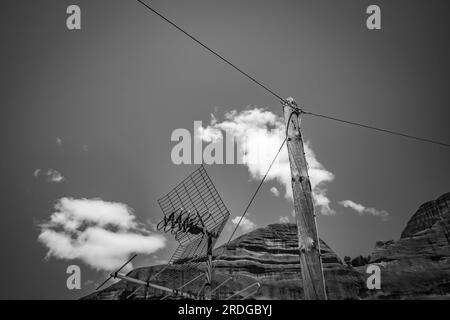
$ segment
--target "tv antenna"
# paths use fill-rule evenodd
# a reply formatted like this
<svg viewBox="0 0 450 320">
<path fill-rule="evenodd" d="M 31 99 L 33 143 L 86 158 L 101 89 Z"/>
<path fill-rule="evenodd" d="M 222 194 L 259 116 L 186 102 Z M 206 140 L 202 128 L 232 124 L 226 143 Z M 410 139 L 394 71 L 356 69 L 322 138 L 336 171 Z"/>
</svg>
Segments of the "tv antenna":
<svg viewBox="0 0 450 320">
<path fill-rule="evenodd" d="M 228 219 L 230 214 L 205 169 L 203 164 L 162 198 L 157 201 L 164 215 L 163 219 L 157 224 L 157 229 L 172 234 L 179 243 L 179 245 L 171 259 L 172 264 L 182 264 L 185 269 L 193 268 L 203 262 L 206 262 L 204 292 L 204 299 L 211 299 L 212 291 L 211 285 L 212 277 L 212 255 L 213 249 Z"/>
<path fill-rule="evenodd" d="M 162 198 L 157 201 L 164 215 L 162 220 L 157 225 L 157 230 L 172 234 L 179 244 L 167 265 L 153 275 L 147 277 L 146 281 L 118 273 L 137 256 L 135 255 L 125 264 L 100 285 L 97 290 L 101 287 L 111 278 L 117 278 L 138 286 L 128 297 L 133 296 L 140 288 L 145 288 L 144 298 L 146 299 L 148 288 L 152 288 L 166 292 L 164 299 L 174 295 L 189 299 L 212 299 L 212 294 L 227 283 L 232 277 L 226 279 L 216 287 L 212 289 L 212 268 L 213 249 L 228 219 L 230 214 L 205 169 L 203 164 Z M 179 271 L 184 271 L 193 269 L 204 262 L 206 267 L 203 273 L 195 277 L 176 289 L 168 288 L 151 282 L 169 266 L 180 266 Z M 205 281 L 198 292 L 194 294 L 183 291 L 185 287 L 204 277 Z M 255 283 L 250 286 L 228 297 L 227 300 L 240 295 L 250 288 L 259 287 L 260 283 Z M 244 298 L 256 294 L 257 290 L 249 294 Z"/>
</svg>

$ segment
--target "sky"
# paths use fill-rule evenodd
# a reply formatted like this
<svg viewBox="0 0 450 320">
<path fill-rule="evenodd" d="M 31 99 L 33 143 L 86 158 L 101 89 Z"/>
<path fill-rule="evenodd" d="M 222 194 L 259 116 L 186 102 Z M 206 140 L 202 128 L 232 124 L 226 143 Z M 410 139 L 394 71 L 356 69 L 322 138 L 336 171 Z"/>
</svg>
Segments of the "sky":
<svg viewBox="0 0 450 320">
<path fill-rule="evenodd" d="M 262 154 L 255 163 L 205 165 L 231 215 L 218 244 L 225 242 L 257 186 L 272 154 L 277 150 L 283 138 L 281 105 L 275 98 L 209 53 L 135 1 L 78 0 L 70 1 L 40 1 L 6 0 L 1 3 L 0 31 L 2 43 L 0 70 L 2 93 L 0 99 L 1 185 L 1 299 L 75 299 L 93 291 L 111 268 L 120 264 L 133 250 L 140 253 L 132 267 L 165 263 L 177 245 L 169 236 L 155 231 L 153 226 L 163 217 L 156 201 L 196 168 L 195 164 L 175 164 L 171 155 L 177 142 L 170 139 L 175 130 L 184 129 L 203 138 L 205 148 L 225 128 L 232 128 L 237 136 L 249 138 L 241 151 Z M 381 8 L 381 30 L 368 30 L 366 8 L 373 2 L 349 0 L 331 1 L 205 0 L 179 1 L 149 1 L 155 8 L 282 96 L 295 98 L 299 106 L 310 111 L 441 141 L 448 143 L 450 49 L 447 39 L 449 3 L 442 1 L 375 1 Z M 319 234 L 340 257 L 370 254 L 377 240 L 398 239 L 408 220 L 420 205 L 450 190 L 449 149 L 304 115 L 302 127 L 315 197 Z M 289 189 L 286 154 L 284 149 L 251 207 L 237 235 L 272 223 L 293 221 Z M 81 267 L 82 290 L 68 290 L 66 268 L 73 263 Z M 81 8 L 81 30 L 68 31 L 66 8 L 75 3 Z M 194 121 L 202 121 L 202 129 L 194 129 Z"/>
</svg>

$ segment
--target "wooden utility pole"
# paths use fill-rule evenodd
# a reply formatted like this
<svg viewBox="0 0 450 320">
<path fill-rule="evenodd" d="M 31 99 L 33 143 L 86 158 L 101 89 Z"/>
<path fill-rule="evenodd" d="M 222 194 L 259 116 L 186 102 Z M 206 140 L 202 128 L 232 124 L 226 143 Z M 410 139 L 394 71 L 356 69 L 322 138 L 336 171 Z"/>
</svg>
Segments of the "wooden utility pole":
<svg viewBox="0 0 450 320">
<path fill-rule="evenodd" d="M 292 187 L 296 220 L 297 221 L 300 262 L 304 294 L 305 300 L 326 300 L 326 291 L 320 252 L 320 244 L 317 229 L 310 181 L 308 175 L 307 164 L 305 156 L 303 142 L 300 130 L 301 118 L 301 111 L 292 97 L 283 102 L 284 117 L 286 126 L 287 145 L 289 157 L 292 181 Z"/>
</svg>

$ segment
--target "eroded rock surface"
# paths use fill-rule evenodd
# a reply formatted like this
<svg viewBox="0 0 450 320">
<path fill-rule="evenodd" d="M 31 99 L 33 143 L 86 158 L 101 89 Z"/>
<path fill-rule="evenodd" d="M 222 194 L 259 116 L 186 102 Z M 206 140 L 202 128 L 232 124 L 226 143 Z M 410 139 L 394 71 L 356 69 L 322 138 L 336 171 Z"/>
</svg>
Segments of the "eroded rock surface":
<svg viewBox="0 0 450 320">
<path fill-rule="evenodd" d="M 266 227 L 257 229 L 239 237 L 231 242 L 226 250 L 221 246 L 214 251 L 216 269 L 214 273 L 213 288 L 230 277 L 234 277 L 215 293 L 215 298 L 225 298 L 253 283 L 259 282 L 262 286 L 254 298 L 259 299 L 301 299 L 303 294 L 298 252 L 297 229 L 295 224 L 274 224 Z M 321 240 L 321 249 L 328 296 L 331 299 L 352 299 L 357 298 L 360 291 L 364 289 L 365 283 L 361 274 L 351 267 L 344 265 L 335 253 Z M 171 288 L 176 288 L 198 275 L 202 270 L 194 270 L 182 271 L 183 265 L 172 265 L 152 281 Z M 122 281 L 102 291 L 85 297 L 91 299 L 120 299 L 129 298 L 140 299 L 144 298 L 144 290 L 140 289 L 135 294 L 131 294 L 136 287 Z M 153 266 L 137 269 L 131 272 L 129 276 L 145 280 L 150 275 L 159 271 L 163 266 Z M 202 281 L 197 281 L 184 289 L 188 292 L 196 294 L 201 289 Z M 161 299 L 165 293 L 149 288 L 146 298 L 155 299 Z"/>
<path fill-rule="evenodd" d="M 368 262 L 364 259 L 354 265 L 362 265 L 355 268 L 344 264 L 326 243 L 321 240 L 321 247 L 328 297 L 332 299 L 446 299 L 450 297 L 450 192 L 435 200 L 423 204 L 409 220 L 398 241 L 377 242 Z M 296 224 L 274 224 L 247 233 L 232 241 L 227 249 L 220 247 L 214 251 L 216 269 L 214 275 L 213 288 L 225 280 L 232 276 L 232 280 L 228 282 L 215 293 L 215 298 L 223 299 L 253 283 L 258 282 L 262 285 L 254 299 L 301 299 L 303 295 L 299 261 Z M 183 265 L 171 265 L 152 282 L 173 288 L 177 288 L 199 274 L 202 268 L 193 270 L 183 270 Z M 136 287 L 121 281 L 100 292 L 89 295 L 87 299 L 123 299 L 127 298 L 140 299 L 144 298 L 144 290 L 139 290 L 132 294 Z M 368 263 L 379 265 L 381 270 L 381 290 L 368 291 L 366 285 Z M 152 266 L 132 270 L 130 276 L 145 280 L 151 275 L 159 271 L 164 266 Z M 148 289 L 147 298 L 154 299 L 161 299 L 165 294 L 158 290 Z M 201 288 L 203 281 L 198 281 L 187 287 L 186 291 L 196 294 Z"/>
<path fill-rule="evenodd" d="M 381 268 L 382 290 L 375 294 L 381 298 L 403 298 L 446 297 L 450 292 L 450 239 L 449 235 L 450 225 L 450 192 L 435 200 L 422 204 L 407 224 L 398 241 L 377 242 L 376 246 L 369 263 L 374 264 L 379 264 Z M 360 272 L 364 271 L 365 267 L 360 267 Z"/>
</svg>

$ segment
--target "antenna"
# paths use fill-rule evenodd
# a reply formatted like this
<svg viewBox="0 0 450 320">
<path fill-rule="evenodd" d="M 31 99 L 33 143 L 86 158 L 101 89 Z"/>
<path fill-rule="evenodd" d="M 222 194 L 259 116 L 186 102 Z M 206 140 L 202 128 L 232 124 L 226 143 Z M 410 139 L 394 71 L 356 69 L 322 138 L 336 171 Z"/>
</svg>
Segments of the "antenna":
<svg viewBox="0 0 450 320">
<path fill-rule="evenodd" d="M 167 265 L 154 275 L 145 281 L 124 276 L 116 273 L 114 277 L 139 285 L 128 297 L 133 296 L 143 285 L 145 288 L 144 296 L 146 299 L 148 287 L 152 287 L 170 293 L 161 299 L 165 299 L 174 294 L 190 298 L 196 298 L 205 289 L 205 297 L 211 300 L 212 256 L 212 250 L 226 223 L 230 214 L 222 200 L 204 167 L 202 165 L 192 173 L 162 198 L 157 201 L 164 215 L 162 220 L 157 225 L 157 230 L 172 234 L 179 244 Z M 171 289 L 150 283 L 170 265 L 178 265 L 181 272 L 192 269 L 206 261 L 206 272 L 194 278 L 177 289 Z M 196 296 L 179 291 L 203 276 L 206 276 L 206 281 Z"/>
<path fill-rule="evenodd" d="M 241 300 L 245 300 L 258 293 L 258 292 L 260 288 L 259 285 L 255 290 L 251 292 L 242 298 L 241 299 Z"/>
<path fill-rule="evenodd" d="M 235 293 L 224 300 L 230 300 L 235 297 L 242 294 L 243 293 L 252 288 L 256 286 L 257 286 L 256 290 L 253 291 L 249 294 L 243 297 L 242 299 L 245 299 L 252 295 L 256 294 L 258 291 L 260 287 L 260 283 L 256 282 L 258 283 L 254 283 Z"/>
<path fill-rule="evenodd" d="M 164 215 L 163 219 L 157 224 L 157 229 L 172 234 L 179 243 L 179 247 L 177 248 L 170 261 L 173 264 L 184 264 L 184 269 L 188 269 L 206 261 L 206 272 L 205 270 L 206 281 L 204 286 L 206 299 L 211 299 L 212 261 L 212 251 L 228 219 L 230 214 L 205 169 L 203 164 L 167 194 L 157 201 Z"/>
<path fill-rule="evenodd" d="M 107 283 L 110 279 L 115 278 L 114 274 L 115 275 L 116 275 L 128 264 L 135 258 L 137 257 L 137 254 L 134 254 L 129 260 L 113 273 L 101 284 L 96 288 L 96 292 L 97 291 Z"/>
<path fill-rule="evenodd" d="M 205 275 L 201 274 L 197 276 L 184 284 L 177 289 L 177 290 L 181 290 L 182 289 L 188 285 L 194 282 L 198 279 L 204 276 Z M 164 300 L 170 296 L 170 294 L 169 294 L 165 296 L 160 300 Z"/>
<path fill-rule="evenodd" d="M 145 288 L 144 298 L 147 299 L 147 291 L 150 287 L 167 293 L 162 299 L 163 300 L 173 295 L 191 299 L 211 299 L 213 293 L 233 278 L 228 278 L 213 289 L 211 288 L 212 278 L 212 255 L 213 249 L 228 219 L 230 214 L 205 169 L 202 165 L 192 173 L 162 198 L 157 201 L 164 215 L 162 220 L 157 224 L 157 230 L 172 234 L 179 244 L 168 264 L 151 277 L 149 275 L 146 281 L 118 273 L 135 258 L 136 254 L 117 270 L 110 275 L 97 289 L 99 289 L 113 277 L 138 286 L 128 297 L 132 296 L 141 288 Z M 206 267 L 203 274 L 198 275 L 176 289 L 169 288 L 149 282 L 154 279 L 171 265 L 181 266 L 177 270 L 181 272 L 195 268 L 201 263 L 205 263 Z M 207 278 L 196 294 L 183 291 L 186 287 L 202 277 Z M 256 286 L 260 287 L 260 283 L 254 283 L 226 299 L 230 299 L 247 291 Z M 257 293 L 257 290 L 243 297 L 246 298 Z"/>
<path fill-rule="evenodd" d="M 163 286 L 151 283 L 149 281 L 145 281 L 135 278 L 130 277 L 126 275 L 118 273 L 129 263 L 138 256 L 135 253 L 127 262 L 114 272 L 110 274 L 110 275 L 102 284 L 98 286 L 96 290 L 98 290 L 106 284 L 112 278 L 116 279 L 117 278 L 130 283 L 140 286 L 145 286 L 145 288 L 151 287 L 165 292 L 171 294 L 180 295 L 186 298 L 190 299 L 194 299 L 197 297 L 188 293 L 180 292 L 179 290 L 175 289 L 168 288 Z M 195 279 L 190 282 L 192 282 L 197 279 Z"/>
<path fill-rule="evenodd" d="M 216 291 L 221 287 L 224 285 L 234 277 L 229 277 L 213 289 L 211 292 L 212 293 Z"/>
</svg>

